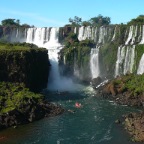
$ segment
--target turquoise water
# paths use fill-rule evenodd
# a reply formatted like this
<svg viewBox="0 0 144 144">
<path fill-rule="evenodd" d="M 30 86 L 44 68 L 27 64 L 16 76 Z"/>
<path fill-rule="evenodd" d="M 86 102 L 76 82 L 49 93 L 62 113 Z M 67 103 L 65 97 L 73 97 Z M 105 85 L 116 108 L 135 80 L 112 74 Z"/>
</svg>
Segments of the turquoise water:
<svg viewBox="0 0 144 144">
<path fill-rule="evenodd" d="M 111 101 L 101 99 L 93 96 L 93 92 L 91 88 L 87 86 L 87 88 L 81 91 L 77 92 L 72 92 L 62 95 L 56 94 L 56 92 L 48 92 L 47 95 L 49 100 L 55 104 L 59 104 L 67 110 L 61 115 L 53 117 L 43 119 L 33 123 L 21 126 L 17 128 L 11 128 L 4 130 L 0 132 L 0 144 L 134 144 L 129 141 L 130 138 L 120 125 L 115 124 L 115 120 L 121 117 L 121 115 L 128 113 L 132 111 L 138 111 L 135 109 L 130 107 L 124 106 L 120 106 Z M 79 102 L 82 104 L 82 108 L 75 108 L 75 102 Z M 69 109 L 75 111 L 75 114 L 68 111 Z"/>
</svg>

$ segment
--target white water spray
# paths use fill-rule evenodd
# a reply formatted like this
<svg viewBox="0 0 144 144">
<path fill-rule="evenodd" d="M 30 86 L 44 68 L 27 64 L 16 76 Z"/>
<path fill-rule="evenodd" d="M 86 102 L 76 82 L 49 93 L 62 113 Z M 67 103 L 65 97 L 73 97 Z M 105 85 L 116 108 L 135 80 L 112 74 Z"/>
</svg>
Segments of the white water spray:
<svg viewBox="0 0 144 144">
<path fill-rule="evenodd" d="M 58 62 L 58 55 L 59 51 L 64 47 L 59 43 L 58 39 L 59 37 L 59 28 L 29 28 L 27 32 L 27 40 L 26 42 L 35 44 L 40 47 L 43 47 L 48 49 L 49 57 L 51 65 L 51 69 L 49 77 L 48 88 L 50 90 L 54 90 L 63 91 L 70 90 L 68 91 L 78 90 L 80 87 L 80 85 L 77 85 L 73 83 L 72 79 L 61 76 L 60 77 Z"/>
<path fill-rule="evenodd" d="M 143 24 L 142 31 L 142 38 L 140 44 L 144 44 L 144 26 Z"/>
<path fill-rule="evenodd" d="M 118 48 L 117 57 L 116 65 L 115 70 L 115 77 L 119 75 L 129 73 L 129 72 L 132 73 L 133 71 L 134 62 L 135 56 L 135 45 L 131 46 L 121 46 Z"/>
<path fill-rule="evenodd" d="M 131 46 L 133 47 L 128 46 L 127 49 L 125 58 L 124 67 L 124 72 L 123 73 L 125 74 L 129 72 L 132 73 L 134 63 L 135 53 L 135 45 Z"/>
<path fill-rule="evenodd" d="M 92 48 L 91 51 L 90 62 L 90 66 L 92 78 L 97 78 L 98 77 L 100 73 L 99 66 L 99 47 L 95 47 L 97 48 Z"/>
<path fill-rule="evenodd" d="M 120 46 L 118 47 L 117 58 L 115 70 L 115 77 L 118 76 L 123 73 L 123 69 L 122 66 L 124 62 L 125 56 L 125 46 Z"/>
<path fill-rule="evenodd" d="M 137 69 L 137 74 L 143 74 L 144 72 L 144 54 L 143 54 L 139 63 L 138 70 Z"/>
</svg>

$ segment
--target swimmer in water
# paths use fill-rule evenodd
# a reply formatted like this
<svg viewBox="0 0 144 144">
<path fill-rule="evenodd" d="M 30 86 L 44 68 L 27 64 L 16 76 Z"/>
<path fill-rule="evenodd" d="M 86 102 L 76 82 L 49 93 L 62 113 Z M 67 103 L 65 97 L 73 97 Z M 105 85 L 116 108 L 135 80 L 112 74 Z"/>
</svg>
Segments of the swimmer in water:
<svg viewBox="0 0 144 144">
<path fill-rule="evenodd" d="M 81 103 L 76 102 L 75 105 L 76 108 L 80 108 L 82 106 Z"/>
</svg>

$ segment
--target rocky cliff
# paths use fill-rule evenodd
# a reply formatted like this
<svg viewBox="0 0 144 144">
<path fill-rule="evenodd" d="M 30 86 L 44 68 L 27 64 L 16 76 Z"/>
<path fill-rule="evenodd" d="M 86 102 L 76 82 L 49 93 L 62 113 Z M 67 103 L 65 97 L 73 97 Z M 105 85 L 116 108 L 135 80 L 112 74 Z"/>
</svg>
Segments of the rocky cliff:
<svg viewBox="0 0 144 144">
<path fill-rule="evenodd" d="M 69 47 L 65 52 L 64 55 L 62 52 L 63 57 L 62 60 L 66 67 L 69 66 L 69 63 L 73 63 L 73 67 L 70 67 L 72 68 L 76 75 L 78 72 L 80 76 L 82 76 L 84 72 L 85 77 L 89 75 L 89 77 L 94 78 L 98 77 L 99 76 L 103 78 L 106 77 L 112 78 L 121 75 L 129 73 L 144 73 L 142 69 L 139 69 L 141 72 L 138 71 L 140 61 L 144 52 L 143 48 L 144 46 L 144 32 L 143 34 L 144 29 L 143 25 L 134 25 L 130 26 L 121 24 L 123 25 L 116 25 L 97 27 L 78 27 L 72 32 L 77 34 L 77 37 L 80 42 L 88 40 L 92 40 L 95 44 L 95 46 L 91 46 L 87 47 L 87 52 L 85 52 L 85 46 L 79 44 L 75 44 L 73 47 Z M 97 74 L 93 75 L 93 69 L 98 70 Z M 77 63 L 81 61 L 81 65 Z M 86 70 L 85 67 L 89 67 Z M 73 61 L 70 60 L 73 59 Z M 87 59 L 87 61 L 84 60 Z M 95 53 L 94 51 L 95 48 Z"/>
<path fill-rule="evenodd" d="M 84 26 L 80 27 L 75 27 L 67 26 L 60 28 L 44 27 L 46 28 L 12 28 L 6 27 L 0 28 L 0 33 L 1 39 L 5 39 L 14 42 L 24 42 L 36 44 L 40 46 L 48 46 L 50 41 L 52 43 L 52 38 L 56 37 L 56 41 L 64 45 L 65 45 L 64 50 L 61 51 L 60 56 L 60 64 L 63 66 L 62 71 L 66 74 L 67 71 L 67 75 L 73 75 L 77 77 L 82 80 L 89 80 L 96 77 L 100 76 L 101 78 L 108 77 L 112 78 L 123 74 L 130 73 L 143 73 L 143 70 L 138 72 L 139 64 L 141 59 L 144 52 L 144 25 L 126 25 L 122 24 L 120 25 L 113 25 L 97 27 L 93 27 L 89 26 L 85 27 Z M 69 36 L 73 34 L 75 40 L 75 34 L 78 41 L 73 41 L 72 39 L 68 41 Z M 89 45 L 85 43 L 89 40 L 93 41 L 94 45 Z M 97 74 L 94 74 L 93 71 L 94 69 L 98 69 Z M 55 31 L 55 37 L 53 34 Z"/>
<path fill-rule="evenodd" d="M 22 44 L 17 44 L 19 45 L 13 44 L 1 44 L 0 47 L 0 81 L 17 82 L 24 83 L 26 87 L 30 88 L 30 90 L 38 91 L 41 89 L 46 87 L 47 86 L 48 78 L 49 65 L 48 54 L 47 55 L 48 51 L 46 49 L 42 48 L 41 49 L 37 48 L 30 48 L 34 45 L 28 45 L 24 43 Z"/>
</svg>

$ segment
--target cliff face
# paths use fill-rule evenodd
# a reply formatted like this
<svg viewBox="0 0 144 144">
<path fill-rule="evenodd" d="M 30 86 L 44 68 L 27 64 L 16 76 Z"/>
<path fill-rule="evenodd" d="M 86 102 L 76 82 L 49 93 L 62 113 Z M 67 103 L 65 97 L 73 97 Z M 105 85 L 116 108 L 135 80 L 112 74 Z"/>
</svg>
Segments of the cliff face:
<svg viewBox="0 0 144 144">
<path fill-rule="evenodd" d="M 55 30 L 56 41 L 63 44 L 70 33 L 76 34 L 78 39 L 77 43 L 75 45 L 65 48 L 60 53 L 60 64 L 62 67 L 62 72 L 67 75 L 73 75 L 77 77 L 82 80 L 89 80 L 98 76 L 103 77 L 101 78 L 108 77 L 116 77 L 116 76 L 128 73 L 143 73 L 138 71 L 139 63 L 144 52 L 144 26 L 140 25 L 135 26 L 121 25 L 109 25 L 111 26 L 93 27 L 70 27 L 68 26 L 60 28 L 24 28 L 0 28 L 0 33 L 1 39 L 4 38 L 12 42 L 22 42 L 22 41 L 39 45 L 43 45 L 47 46 L 47 43 L 51 41 L 54 37 L 51 31 Z M 92 40 L 95 44 L 95 46 L 90 46 L 84 45 L 79 43 L 86 40 Z M 97 69 L 97 74 L 94 74 L 94 72 Z M 70 43 L 73 41 L 69 41 Z"/>
<path fill-rule="evenodd" d="M 46 87 L 47 85 L 48 79 L 49 63 L 48 59 L 47 50 L 45 49 L 23 48 L 25 47 L 20 48 L 16 48 L 12 47 L 10 48 L 8 48 L 0 49 L 0 81 L 18 82 L 23 83 L 27 86 L 26 87 L 30 88 L 31 90 L 38 91 L 41 89 Z"/>
<path fill-rule="evenodd" d="M 105 77 L 109 77 L 110 78 L 129 73 L 142 73 L 144 72 L 143 70 L 139 68 L 139 64 L 141 59 L 144 52 L 144 26 L 140 25 L 135 26 L 121 25 L 111 25 L 113 26 L 91 27 L 82 27 L 76 28 L 73 32 L 77 34 L 79 41 L 88 40 L 86 39 L 93 40 L 95 43 L 95 47 L 89 47 L 89 52 L 88 50 L 86 54 L 83 46 L 81 46 L 81 51 L 76 45 L 75 47 L 76 51 L 80 50 L 80 52 L 79 53 L 73 52 L 72 48 L 65 50 L 61 59 L 66 66 L 71 62 L 71 59 L 73 59 L 73 68 L 70 68 L 74 70 L 75 70 L 75 66 L 77 62 L 81 60 L 81 64 L 77 66 L 77 72 L 80 73 L 80 77 L 84 73 L 88 75 L 92 78 L 99 76 L 103 78 Z M 98 74 L 93 75 L 93 70 L 97 71 L 95 70 L 98 69 Z M 87 68 L 87 73 L 85 68 L 81 68 L 83 67 L 84 64 L 85 66 L 90 68 Z M 84 61 L 85 57 L 88 61 L 86 62 Z M 81 55 L 79 56 L 81 57 L 76 57 L 77 54 Z M 138 69 L 142 71 L 138 72 Z M 94 51 L 95 48 L 95 53 Z"/>
</svg>

